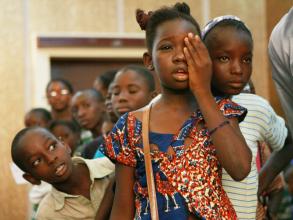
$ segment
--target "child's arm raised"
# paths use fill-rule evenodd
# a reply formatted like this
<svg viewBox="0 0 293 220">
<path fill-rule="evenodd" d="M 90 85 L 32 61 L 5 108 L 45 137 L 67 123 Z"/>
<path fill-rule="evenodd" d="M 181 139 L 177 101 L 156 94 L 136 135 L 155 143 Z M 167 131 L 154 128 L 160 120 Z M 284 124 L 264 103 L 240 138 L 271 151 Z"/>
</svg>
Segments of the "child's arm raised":
<svg viewBox="0 0 293 220">
<path fill-rule="evenodd" d="M 111 213 L 110 220 L 119 220 L 121 219 L 126 220 L 130 219 L 128 220 L 134 219 L 134 213 L 135 209 L 134 204 L 134 194 L 133 190 L 134 182 L 134 168 L 117 163 L 115 166 L 115 171 L 116 185 L 113 205 Z"/>
<path fill-rule="evenodd" d="M 212 63 L 208 53 L 208 51 L 198 36 L 193 36 L 193 34 L 189 34 L 185 39 L 186 48 L 184 48 L 184 52 L 188 66 L 189 76 L 189 84 L 192 92 L 196 98 L 208 129 L 212 132 L 211 136 L 214 146 L 215 144 L 218 159 L 223 167 L 233 179 L 239 181 L 245 178 L 251 170 L 251 161 L 252 155 L 239 128 L 238 121 L 236 118 L 229 119 L 225 118 L 219 109 L 215 101 L 211 91 Z"/>
</svg>

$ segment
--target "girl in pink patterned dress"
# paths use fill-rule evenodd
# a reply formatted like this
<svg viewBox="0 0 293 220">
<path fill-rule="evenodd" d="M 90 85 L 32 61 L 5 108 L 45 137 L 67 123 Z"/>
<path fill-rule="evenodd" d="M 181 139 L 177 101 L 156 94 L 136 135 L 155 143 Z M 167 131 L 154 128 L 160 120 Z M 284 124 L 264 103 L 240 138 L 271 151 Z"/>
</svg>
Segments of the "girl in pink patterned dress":
<svg viewBox="0 0 293 220">
<path fill-rule="evenodd" d="M 150 112 L 150 130 L 149 134 L 152 162 L 155 181 L 159 216 L 160 220 L 169 219 L 237 219 L 236 214 L 221 184 L 221 171 L 223 166 L 235 180 L 240 180 L 246 177 L 250 170 L 251 153 L 247 146 L 239 129 L 238 124 L 245 116 L 247 110 L 227 99 L 213 97 L 210 86 L 211 82 L 212 67 L 208 52 L 200 39 L 200 28 L 190 13 L 189 5 L 178 2 L 175 6 L 162 8 L 154 12 L 146 14 L 141 10 L 137 10 L 137 19 L 143 29 L 146 29 L 146 42 L 148 50 L 143 57 L 146 66 L 157 73 L 160 79 L 162 94 L 152 104 Z M 142 109 L 125 114 L 121 117 L 105 140 L 105 144 L 102 148 L 104 153 L 110 158 L 116 162 L 116 185 L 115 196 L 110 219 L 151 219 L 150 213 L 141 133 L 142 127 Z"/>
</svg>

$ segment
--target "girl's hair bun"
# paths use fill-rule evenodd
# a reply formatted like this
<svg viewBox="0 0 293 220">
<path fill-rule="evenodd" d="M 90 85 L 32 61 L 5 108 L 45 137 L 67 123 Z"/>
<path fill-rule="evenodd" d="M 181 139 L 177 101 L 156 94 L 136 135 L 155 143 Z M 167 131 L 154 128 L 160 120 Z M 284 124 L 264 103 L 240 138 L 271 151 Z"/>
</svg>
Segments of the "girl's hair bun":
<svg viewBox="0 0 293 220">
<path fill-rule="evenodd" d="M 147 15 L 143 10 L 139 9 L 137 9 L 136 12 L 136 19 L 141 29 L 142 30 L 146 30 L 147 24 L 152 14 L 152 11 L 149 11 Z"/>
<path fill-rule="evenodd" d="M 174 5 L 174 9 L 178 11 L 179 12 L 189 15 L 190 15 L 190 8 L 185 2 L 179 3 L 179 2 Z"/>
</svg>

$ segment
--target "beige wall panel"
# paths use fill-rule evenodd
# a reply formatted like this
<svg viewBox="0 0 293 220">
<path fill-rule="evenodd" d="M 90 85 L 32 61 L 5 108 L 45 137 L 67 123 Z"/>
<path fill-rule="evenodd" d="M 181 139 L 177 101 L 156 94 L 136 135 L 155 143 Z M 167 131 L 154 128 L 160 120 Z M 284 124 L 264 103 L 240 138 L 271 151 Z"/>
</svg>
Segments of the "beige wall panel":
<svg viewBox="0 0 293 220">
<path fill-rule="evenodd" d="M 135 14 L 136 9 L 139 8 L 147 12 L 151 10 L 155 10 L 162 7 L 163 6 L 170 6 L 174 5 L 174 4 L 179 1 L 173 0 L 147 0 L 149 1 L 141 0 L 124 0 L 125 4 L 124 10 L 125 18 L 125 32 L 142 32 L 139 27 L 139 26 L 136 21 Z M 199 23 L 201 26 L 202 20 L 202 8 L 201 0 L 186 0 L 188 1 L 184 1 L 190 6 L 191 12 L 191 13 L 196 19 Z"/>
<path fill-rule="evenodd" d="M 1 104 L 0 113 L 1 122 L 0 137 L 0 153 L 1 157 L 0 162 L 0 171 L 1 175 L 0 190 L 0 201 L 1 205 L 0 212 L 0 219 L 11 220 L 19 220 L 26 219 L 27 213 L 27 201 L 26 190 L 27 186 L 21 185 L 16 185 L 11 174 L 9 165 L 11 161 L 10 150 L 10 146 L 13 134 L 23 126 L 24 94 L 24 59 L 23 24 L 22 1 L 0 0 L 1 9 L 0 18 L 0 23 L 1 27 L 0 32 L 0 79 L 1 83 L 0 90 L 0 100 Z"/>
<path fill-rule="evenodd" d="M 115 32 L 117 28 L 116 25 L 116 0 L 61 0 L 29 0 L 30 26 L 31 32 L 63 32 Z"/>
<path fill-rule="evenodd" d="M 253 70 L 252 79 L 255 85 L 257 94 L 258 94 L 268 99 L 269 97 L 269 80 L 267 72 L 268 71 L 267 66 L 268 62 L 267 55 L 267 49 L 266 26 L 266 18 L 265 1 L 259 0 L 258 1 L 252 0 L 222 0 L 224 1 L 211 0 L 211 17 L 219 16 L 226 14 L 232 14 L 237 16 L 244 21 L 252 33 L 254 41 L 254 49 Z"/>
</svg>

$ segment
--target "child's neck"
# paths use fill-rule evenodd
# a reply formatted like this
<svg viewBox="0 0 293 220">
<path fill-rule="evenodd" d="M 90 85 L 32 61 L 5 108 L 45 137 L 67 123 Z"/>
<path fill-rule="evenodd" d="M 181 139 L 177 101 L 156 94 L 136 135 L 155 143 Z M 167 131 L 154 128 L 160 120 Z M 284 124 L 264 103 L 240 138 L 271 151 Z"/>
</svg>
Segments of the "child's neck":
<svg viewBox="0 0 293 220">
<path fill-rule="evenodd" d="M 70 177 L 68 178 L 66 182 L 63 182 L 59 184 L 53 184 L 54 187 L 60 191 L 61 191 L 68 194 L 75 195 L 81 195 L 89 199 L 90 201 L 90 190 L 91 182 L 89 170 L 87 166 L 85 164 L 81 163 L 76 163 L 78 164 L 73 164 L 72 173 Z"/>
<path fill-rule="evenodd" d="M 171 108 L 177 109 L 176 108 L 183 110 L 181 109 L 184 108 L 188 111 L 193 112 L 198 108 L 198 105 L 196 99 L 193 94 L 189 91 L 185 90 L 187 91 L 180 91 L 176 93 L 170 92 L 163 92 L 161 95 L 161 100 L 162 104 L 168 105 Z"/>
</svg>

